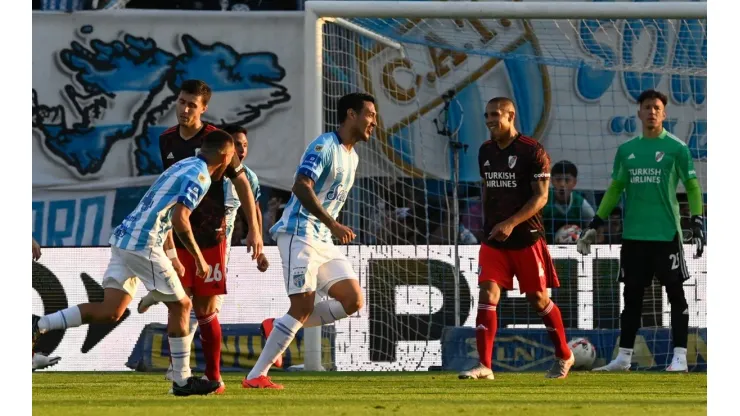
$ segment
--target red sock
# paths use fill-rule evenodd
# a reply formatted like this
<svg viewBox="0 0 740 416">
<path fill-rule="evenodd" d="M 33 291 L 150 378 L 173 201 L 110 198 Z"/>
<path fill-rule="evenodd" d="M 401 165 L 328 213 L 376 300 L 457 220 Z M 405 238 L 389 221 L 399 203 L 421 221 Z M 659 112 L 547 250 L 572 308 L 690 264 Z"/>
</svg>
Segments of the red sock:
<svg viewBox="0 0 740 416">
<path fill-rule="evenodd" d="M 205 360 L 205 374 L 208 379 L 214 381 L 221 380 L 220 367 L 222 333 L 220 324 L 218 318 L 217 313 L 212 314 L 204 317 L 198 317 L 198 323 L 200 330 L 200 335 L 203 352 Z"/>
<path fill-rule="evenodd" d="M 477 348 L 481 363 L 492 370 L 492 355 L 495 336 L 497 329 L 497 314 L 496 309 L 497 305 L 484 303 L 479 303 L 478 308 L 476 322 L 476 332 Z"/>
<path fill-rule="evenodd" d="M 555 349 L 555 353 L 556 357 L 564 359 L 570 358 L 571 352 L 567 344 L 563 321 L 560 310 L 554 302 L 550 299 L 550 303 L 546 306 L 544 310 L 538 313 L 542 318 Z"/>
</svg>

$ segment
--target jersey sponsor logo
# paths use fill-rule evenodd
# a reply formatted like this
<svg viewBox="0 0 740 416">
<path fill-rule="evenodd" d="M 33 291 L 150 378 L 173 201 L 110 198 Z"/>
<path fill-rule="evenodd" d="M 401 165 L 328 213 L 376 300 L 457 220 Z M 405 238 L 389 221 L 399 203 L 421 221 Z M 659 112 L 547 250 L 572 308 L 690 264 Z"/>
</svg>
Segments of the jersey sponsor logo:
<svg viewBox="0 0 740 416">
<path fill-rule="evenodd" d="M 491 188 L 517 188 L 516 174 L 513 172 L 485 172 L 485 179 L 486 187 Z"/>
<path fill-rule="evenodd" d="M 647 183 L 660 184 L 662 175 L 662 169 L 658 168 L 635 168 L 629 169 L 630 177 L 630 183 L 638 184 L 643 183 Z"/>
<path fill-rule="evenodd" d="M 222 124 L 250 125 L 265 119 L 292 98 L 284 83 L 288 74 L 277 54 L 254 48 L 260 43 L 241 40 L 229 43 L 217 36 L 202 42 L 170 23 L 156 36 L 136 28 L 130 32 L 124 22 L 112 28 L 101 25 L 85 25 L 70 32 L 58 49 L 51 51 L 51 69 L 54 77 L 61 77 L 56 91 L 35 89 L 46 85 L 34 81 L 32 112 L 32 127 L 42 140 L 42 148 L 49 157 L 59 161 L 72 173 L 80 177 L 100 176 L 106 163 L 121 163 L 108 156 L 121 154 L 111 151 L 117 141 L 131 141 L 131 165 L 135 176 L 159 174 L 163 168 L 158 146 L 152 146 L 163 127 L 171 127 L 167 117 L 174 109 L 181 82 L 178 78 L 185 72 L 192 79 L 207 79 L 214 92 L 208 113 L 216 115 Z"/>
<path fill-rule="evenodd" d="M 517 156 L 509 156 L 508 160 L 508 164 L 509 168 L 513 169 L 515 167 L 517 160 Z"/>
<path fill-rule="evenodd" d="M 167 156 L 166 158 L 169 160 L 172 159 L 174 159 L 174 156 L 172 152 L 170 152 Z"/>
<path fill-rule="evenodd" d="M 629 155 L 627 159 L 630 160 L 635 159 L 635 157 L 634 153 L 633 153 Z"/>
<path fill-rule="evenodd" d="M 544 173 L 539 173 L 534 175 L 535 180 L 536 179 L 543 178 L 550 178 L 551 174 L 546 172 L 542 172 Z"/>
<path fill-rule="evenodd" d="M 660 151 L 656 151 L 655 158 L 656 162 L 660 162 L 663 158 L 665 154 L 664 152 Z"/>
<path fill-rule="evenodd" d="M 327 200 L 337 200 L 341 202 L 345 202 L 347 197 L 347 192 L 340 183 L 336 185 L 336 186 L 330 189 L 326 196 Z"/>
<path fill-rule="evenodd" d="M 318 156 L 314 154 L 309 154 L 311 155 L 306 156 L 302 164 L 302 166 L 309 167 L 314 167 L 318 165 Z"/>
<path fill-rule="evenodd" d="M 323 145 L 319 144 L 317 144 L 314 148 L 315 152 L 319 152 L 323 149 Z"/>
<path fill-rule="evenodd" d="M 198 176 L 198 181 L 201 183 L 205 183 L 207 178 L 206 177 L 204 174 L 200 173 Z"/>
<path fill-rule="evenodd" d="M 486 160 L 484 164 L 482 165 L 485 167 L 489 167 L 490 165 L 490 161 Z"/>
</svg>

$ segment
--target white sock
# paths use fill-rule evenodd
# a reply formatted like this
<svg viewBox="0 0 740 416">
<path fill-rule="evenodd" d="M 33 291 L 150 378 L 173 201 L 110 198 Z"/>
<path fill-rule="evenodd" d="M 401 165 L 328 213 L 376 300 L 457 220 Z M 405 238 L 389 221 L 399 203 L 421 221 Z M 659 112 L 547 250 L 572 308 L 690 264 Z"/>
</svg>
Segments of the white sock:
<svg viewBox="0 0 740 416">
<path fill-rule="evenodd" d="M 78 306 L 74 306 L 69 308 L 41 317 L 38 323 L 38 326 L 41 333 L 44 333 L 51 330 L 57 330 L 78 327 L 82 325 L 82 320 L 80 311 Z"/>
<path fill-rule="evenodd" d="M 687 353 L 687 349 L 685 348 L 679 347 L 675 347 L 674 350 L 674 356 L 679 356 L 685 358 L 686 358 Z"/>
<path fill-rule="evenodd" d="M 169 337 L 170 352 L 172 363 L 174 382 L 181 386 L 185 385 L 187 380 L 191 375 L 191 369 L 189 363 L 190 359 L 191 343 L 192 337 L 190 336 L 175 338 Z"/>
<path fill-rule="evenodd" d="M 289 346 L 298 331 L 302 327 L 302 323 L 287 314 L 282 317 L 274 320 L 273 329 L 265 344 L 264 348 L 261 353 L 255 365 L 246 378 L 250 380 L 267 374 L 272 364 Z"/>
<path fill-rule="evenodd" d="M 198 320 L 193 309 L 191 309 L 189 327 L 189 333 L 188 337 L 189 339 L 189 343 L 192 344 L 194 337 L 198 327 Z"/>
<path fill-rule="evenodd" d="M 329 299 L 316 304 L 312 313 L 303 325 L 304 328 L 326 325 L 347 317 L 348 316 L 340 302 L 334 299 Z"/>
<path fill-rule="evenodd" d="M 619 352 L 618 355 L 617 360 L 622 361 L 630 362 L 631 364 L 631 360 L 633 355 L 633 349 L 629 348 L 619 348 Z"/>
</svg>

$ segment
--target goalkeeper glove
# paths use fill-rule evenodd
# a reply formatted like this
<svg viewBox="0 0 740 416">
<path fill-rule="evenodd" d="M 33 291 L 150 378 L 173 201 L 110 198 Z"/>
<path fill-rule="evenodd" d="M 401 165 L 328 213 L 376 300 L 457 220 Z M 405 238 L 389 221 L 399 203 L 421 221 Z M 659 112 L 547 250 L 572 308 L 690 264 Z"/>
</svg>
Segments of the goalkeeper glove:
<svg viewBox="0 0 740 416">
<path fill-rule="evenodd" d="M 695 258 L 699 258 L 703 256 L 704 247 L 706 243 L 706 238 L 704 232 L 704 220 L 702 216 L 694 215 L 691 219 L 691 226 L 692 236 L 691 241 L 696 247 L 696 251 Z"/>
<path fill-rule="evenodd" d="M 591 245 L 595 243 L 597 233 L 596 229 L 604 224 L 604 220 L 599 217 L 595 215 L 590 223 L 587 228 L 582 231 L 577 242 L 577 250 L 580 254 L 585 255 L 589 255 L 591 252 Z"/>
</svg>

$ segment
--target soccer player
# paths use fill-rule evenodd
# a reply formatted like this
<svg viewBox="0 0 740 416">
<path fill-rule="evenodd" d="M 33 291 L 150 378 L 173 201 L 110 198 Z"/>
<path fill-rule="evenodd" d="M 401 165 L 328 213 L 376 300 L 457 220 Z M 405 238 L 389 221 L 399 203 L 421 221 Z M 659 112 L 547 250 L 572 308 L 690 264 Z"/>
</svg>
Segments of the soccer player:
<svg viewBox="0 0 740 416">
<path fill-rule="evenodd" d="M 222 334 L 218 316 L 223 297 L 227 293 L 226 274 L 226 252 L 227 246 L 226 231 L 224 182 L 216 179 L 208 191 L 199 207 L 193 211 L 190 221 L 196 241 L 203 250 L 203 256 L 212 271 L 205 279 L 196 279 L 196 262 L 178 238 L 174 238 L 174 246 L 165 245 L 165 251 L 172 260 L 187 294 L 193 297 L 193 315 L 191 336 L 195 334 L 196 320 L 200 331 L 200 336 L 205 362 L 205 376 L 210 380 L 219 380 L 221 384 L 218 394 L 225 392 L 225 386 L 221 380 L 220 369 Z M 166 130 L 160 137 L 160 148 L 163 165 L 166 169 L 179 160 L 197 155 L 205 136 L 218 129 L 200 119 L 206 111 L 212 94 L 211 88 L 201 80 L 185 80 L 182 84 L 176 103 L 178 125 Z M 241 202 L 241 206 L 250 224 L 258 224 L 255 199 L 238 157 L 234 154 L 233 166 L 238 175 L 230 179 Z M 254 260 L 262 253 L 262 231 L 253 226 L 247 237 L 247 245 L 252 250 Z M 151 296 L 145 296 L 139 304 L 138 311 L 143 313 L 156 302 Z"/>
<path fill-rule="evenodd" d="M 191 376 L 190 362 L 190 342 L 188 320 L 191 302 L 184 290 L 171 261 L 167 257 L 163 247 L 166 238 L 172 238 L 169 230 L 173 227 L 190 254 L 194 257 L 197 279 L 203 279 L 211 274 L 209 267 L 194 237 L 189 220 L 190 214 L 202 200 L 211 185 L 211 177 L 220 178 L 228 168 L 234 153 L 233 139 L 225 132 L 213 131 L 204 138 L 199 156 L 185 159 L 166 170 L 149 189 L 135 209 L 114 231 L 110 239 L 111 246 L 111 258 L 103 280 L 104 302 L 80 304 L 33 320 L 33 340 L 46 331 L 76 327 L 89 323 L 112 323 L 118 321 L 135 295 L 139 279 L 158 301 L 164 302 L 169 309 L 168 334 L 174 374 L 172 389 L 175 395 L 181 396 L 211 394 L 221 386 L 217 381 L 210 381 Z"/>
<path fill-rule="evenodd" d="M 246 176 L 256 201 L 258 200 L 261 194 L 258 178 L 254 172 L 243 163 L 248 154 L 248 144 L 247 129 L 238 125 L 228 125 L 222 128 L 227 133 L 231 134 L 234 139 L 236 152 L 237 156 L 242 163 Z M 226 186 L 225 193 L 226 217 L 227 265 L 230 251 L 232 235 L 237 215 L 237 211 L 241 204 L 239 200 L 235 195 L 235 191 L 233 186 L 229 180 L 224 181 Z M 270 265 L 264 253 L 261 253 L 257 260 L 257 269 L 264 273 Z M 256 209 L 258 225 L 258 229 L 262 230 L 263 221 L 262 214 L 259 204 L 256 203 Z"/>
<path fill-rule="evenodd" d="M 480 364 L 459 374 L 460 379 L 494 379 L 492 368 L 492 354 L 497 325 L 497 307 L 502 289 L 513 290 L 513 276 L 518 278 L 520 293 L 524 293 L 529 303 L 543 319 L 555 349 L 555 362 L 546 374 L 546 378 L 565 378 L 575 360 L 568 346 L 560 310 L 548 296 L 547 288 L 559 288 L 559 280 L 546 244 L 541 212 L 548 199 L 550 168 L 549 156 L 538 142 L 519 133 L 515 127 L 515 107 L 513 101 L 504 97 L 490 99 L 485 108 L 486 123 L 492 138 L 481 145 L 478 157 L 480 173 L 483 180 L 482 193 L 484 216 L 484 235 L 479 254 L 479 301 L 476 322 L 477 349 L 480 357 Z"/>
<path fill-rule="evenodd" d="M 619 201 L 622 193 L 626 189 L 619 281 L 624 283 L 624 309 L 621 315 L 621 332 L 618 357 L 605 366 L 594 369 L 594 371 L 625 371 L 630 369 L 635 339 L 640 326 L 645 288 L 651 285 L 655 276 L 664 287 L 671 306 L 671 325 L 675 355 L 666 371 L 687 371 L 688 306 L 682 283 L 690 278 L 684 257 L 683 240 L 676 190 L 679 179 L 683 183 L 687 193 L 691 215 L 692 242 L 696 245 L 696 257 L 702 257 L 705 242 L 702 193 L 693 164 L 693 158 L 686 144 L 663 128 L 667 98 L 663 93 L 651 89 L 643 92 L 638 98 L 638 116 L 642 124 L 642 134 L 619 146 L 614 160 L 612 180 L 590 225 L 583 230 L 577 244 L 578 253 L 590 255 L 590 246 L 595 242 L 598 228 L 603 224 Z"/>
<path fill-rule="evenodd" d="M 280 220 L 269 230 L 277 242 L 282 262 L 287 293 L 291 304 L 287 314 L 279 318 L 263 320 L 262 330 L 267 339 L 261 354 L 252 370 L 242 382 L 242 387 L 282 389 L 283 385 L 274 384 L 267 375 L 270 367 L 288 347 L 300 328 L 325 325 L 347 317 L 362 308 L 364 298 L 352 265 L 330 239 L 333 235 L 341 244 L 347 244 L 355 238 L 354 231 L 335 221 L 353 184 L 359 159 L 353 147 L 360 142 L 368 142 L 376 123 L 375 98 L 364 93 L 351 93 L 340 98 L 337 107 L 337 115 L 340 125 L 338 131 L 322 134 L 309 144 L 297 169 L 291 197 Z M 314 306 L 314 298 L 317 291 L 332 298 Z"/>
<path fill-rule="evenodd" d="M 55 356 L 49 356 L 45 354 L 38 352 L 32 351 L 32 371 L 37 369 L 41 369 L 49 367 L 57 364 L 61 359 L 61 357 Z M 37 261 L 41 256 L 41 252 L 40 245 L 32 237 L 32 260 Z M 32 322 L 36 318 L 32 316 Z"/>
</svg>

